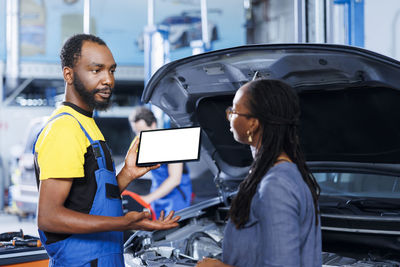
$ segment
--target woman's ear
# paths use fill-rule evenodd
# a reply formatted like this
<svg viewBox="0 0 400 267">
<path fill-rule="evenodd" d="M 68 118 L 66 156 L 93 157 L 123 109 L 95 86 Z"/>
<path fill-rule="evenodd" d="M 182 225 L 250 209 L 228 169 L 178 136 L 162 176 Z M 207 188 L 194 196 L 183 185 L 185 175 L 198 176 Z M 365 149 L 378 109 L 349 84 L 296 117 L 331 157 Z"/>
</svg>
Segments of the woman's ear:
<svg viewBox="0 0 400 267">
<path fill-rule="evenodd" d="M 258 132 L 260 128 L 260 124 L 258 118 L 251 118 L 251 123 L 250 127 L 253 133 L 257 133 Z"/>
<path fill-rule="evenodd" d="M 74 77 L 73 70 L 69 67 L 64 67 L 63 70 L 63 76 L 66 83 L 70 85 L 71 84 L 73 83 Z"/>
</svg>

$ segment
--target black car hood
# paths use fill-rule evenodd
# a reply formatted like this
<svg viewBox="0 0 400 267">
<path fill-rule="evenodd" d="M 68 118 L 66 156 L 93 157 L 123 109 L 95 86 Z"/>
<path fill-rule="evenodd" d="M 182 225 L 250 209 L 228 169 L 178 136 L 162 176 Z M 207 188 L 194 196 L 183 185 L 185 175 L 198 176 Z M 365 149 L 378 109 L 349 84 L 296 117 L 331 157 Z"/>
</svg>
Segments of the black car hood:
<svg viewBox="0 0 400 267">
<path fill-rule="evenodd" d="M 218 180 L 230 191 L 229 181 L 241 180 L 247 171 L 252 159 L 249 147 L 235 142 L 229 129 L 229 124 L 225 117 L 225 108 L 231 104 L 234 94 L 239 87 L 254 77 L 283 80 L 293 86 L 299 94 L 302 110 L 300 129 L 301 142 L 309 165 L 312 169 L 335 170 L 366 170 L 378 172 L 400 174 L 400 150 L 400 62 L 384 56 L 362 49 L 348 46 L 313 44 L 282 44 L 278 45 L 250 45 L 220 50 L 189 57 L 169 63 L 158 70 L 147 84 L 141 100 L 146 103 L 150 102 L 159 107 L 170 116 L 172 123 L 179 127 L 198 125 L 202 127 L 202 156 L 207 160 Z"/>
</svg>

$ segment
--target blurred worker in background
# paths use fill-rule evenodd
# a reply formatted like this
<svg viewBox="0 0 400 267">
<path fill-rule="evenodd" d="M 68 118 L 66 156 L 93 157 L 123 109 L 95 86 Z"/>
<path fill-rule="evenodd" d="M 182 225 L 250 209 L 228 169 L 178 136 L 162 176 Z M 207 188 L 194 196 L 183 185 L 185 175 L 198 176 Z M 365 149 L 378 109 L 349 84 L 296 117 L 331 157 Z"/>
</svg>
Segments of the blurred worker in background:
<svg viewBox="0 0 400 267">
<path fill-rule="evenodd" d="M 67 40 L 61 51 L 62 70 L 65 83 L 65 102 L 55 110 L 38 137 L 33 148 L 35 156 L 35 170 L 39 188 L 38 223 L 40 238 L 50 258 L 50 266 L 124 266 L 123 253 L 123 231 L 134 229 L 150 230 L 161 229 L 168 229 L 178 226 L 179 215 L 173 219 L 173 211 L 164 219 L 163 213 L 158 221 L 151 221 L 149 212 L 130 212 L 123 216 L 121 197 L 120 194 L 130 182 L 158 166 L 148 167 L 136 167 L 136 154 L 138 142 L 134 143 L 128 152 L 122 170 L 116 175 L 113 161 L 105 140 L 92 116 L 94 109 L 105 110 L 109 105 L 115 82 L 114 75 L 116 64 L 111 52 L 103 40 L 93 35 L 77 34 Z"/>
<path fill-rule="evenodd" d="M 152 183 L 150 193 L 146 195 L 141 196 L 144 201 L 150 203 L 158 218 L 162 209 L 167 213 L 172 210 L 176 211 L 190 206 L 192 192 L 191 179 L 190 181 L 189 171 L 185 163 L 171 163 L 169 164 L 162 164 L 160 168 L 151 170 L 152 178 Z M 141 131 L 152 130 L 157 129 L 157 121 L 153 112 L 145 107 L 136 107 L 129 117 L 129 119 L 132 129 L 139 136 Z"/>
</svg>

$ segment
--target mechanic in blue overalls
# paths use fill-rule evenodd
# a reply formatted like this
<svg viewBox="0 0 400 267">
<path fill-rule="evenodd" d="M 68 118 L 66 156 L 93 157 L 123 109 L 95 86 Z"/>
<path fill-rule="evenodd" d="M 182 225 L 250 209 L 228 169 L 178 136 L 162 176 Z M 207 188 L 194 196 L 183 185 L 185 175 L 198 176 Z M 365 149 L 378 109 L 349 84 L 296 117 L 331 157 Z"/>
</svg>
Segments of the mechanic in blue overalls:
<svg viewBox="0 0 400 267">
<path fill-rule="evenodd" d="M 168 164 L 162 164 L 160 168 L 151 171 L 152 177 L 152 184 L 149 194 L 141 196 L 145 202 L 150 203 L 158 219 L 162 210 L 163 210 L 167 213 L 173 210 L 176 211 L 190 206 L 192 193 L 192 187 L 188 169 L 185 163 L 172 163 Z M 142 106 L 135 108 L 129 118 L 130 123 L 134 132 L 139 135 L 141 131 L 157 129 L 157 121 L 153 112 L 147 108 Z"/>
<path fill-rule="evenodd" d="M 98 266 L 115 267 L 124 266 L 123 251 L 123 231 L 133 229 L 151 230 L 168 229 L 178 226 L 179 216 L 173 218 L 173 212 L 164 218 L 163 213 L 159 220 L 151 221 L 149 212 L 130 212 L 124 215 L 122 211 L 121 193 L 130 182 L 158 166 L 141 168 L 136 166 L 136 153 L 139 142 L 135 142 L 127 154 L 124 167 L 116 176 L 114 163 L 104 138 L 93 118 L 93 109 L 105 110 L 109 105 L 114 83 L 115 61 L 109 49 L 101 39 L 93 35 L 79 34 L 68 39 L 62 48 L 61 57 L 65 87 L 65 102 L 53 112 L 50 119 L 39 134 L 33 147 L 35 158 L 35 169 L 39 190 L 38 217 L 39 235 L 49 256 L 49 266 Z"/>
</svg>

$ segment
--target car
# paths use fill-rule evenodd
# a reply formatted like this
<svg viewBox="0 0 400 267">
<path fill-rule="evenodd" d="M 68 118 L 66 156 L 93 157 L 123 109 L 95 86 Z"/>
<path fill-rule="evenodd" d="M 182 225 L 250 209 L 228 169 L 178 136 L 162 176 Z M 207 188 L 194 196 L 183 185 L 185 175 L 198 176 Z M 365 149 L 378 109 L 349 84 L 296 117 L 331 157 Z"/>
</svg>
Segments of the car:
<svg viewBox="0 0 400 267">
<path fill-rule="evenodd" d="M 172 50 L 183 47 L 189 47 L 191 41 L 198 40 L 202 40 L 202 25 L 201 18 L 199 12 L 183 12 L 179 15 L 176 15 L 167 17 L 158 24 L 158 28 L 168 32 L 168 39 Z M 215 41 L 219 38 L 217 26 L 214 22 L 208 21 L 208 27 L 209 37 L 210 41 Z M 144 51 L 144 38 L 143 33 L 137 38 L 136 43 L 140 51 Z"/>
<path fill-rule="evenodd" d="M 142 102 L 150 102 L 163 110 L 178 127 L 198 126 L 202 127 L 201 138 L 201 158 L 212 173 L 219 195 L 177 212 L 181 217 L 179 227 L 171 230 L 150 232 L 138 231 L 131 234 L 123 247 L 126 266 L 194 266 L 203 256 L 221 258 L 223 234 L 232 197 L 237 193 L 238 186 L 248 172 L 252 159 L 250 147 L 234 142 L 224 110 L 231 105 L 234 94 L 240 86 L 253 79 L 260 78 L 281 80 L 291 85 L 299 96 L 301 107 L 299 134 L 308 165 L 321 187 L 319 202 L 322 234 L 322 257 L 324 266 L 400 266 L 400 74 L 400 61 L 360 48 L 342 45 L 316 44 L 262 44 L 242 46 L 213 51 L 177 60 L 163 66 L 152 76 L 142 95 Z"/>
<path fill-rule="evenodd" d="M 33 217 L 36 215 L 36 211 L 38 199 L 38 188 L 36 184 L 34 165 L 34 158 L 32 152 L 34 142 L 40 130 L 41 130 L 48 118 L 47 116 L 43 116 L 32 119 L 28 125 L 27 130 L 21 150 L 17 158 L 16 163 L 12 171 L 11 178 L 12 184 L 9 189 L 10 193 L 10 204 L 12 211 L 16 213 L 20 219 L 27 217 Z"/>
</svg>

